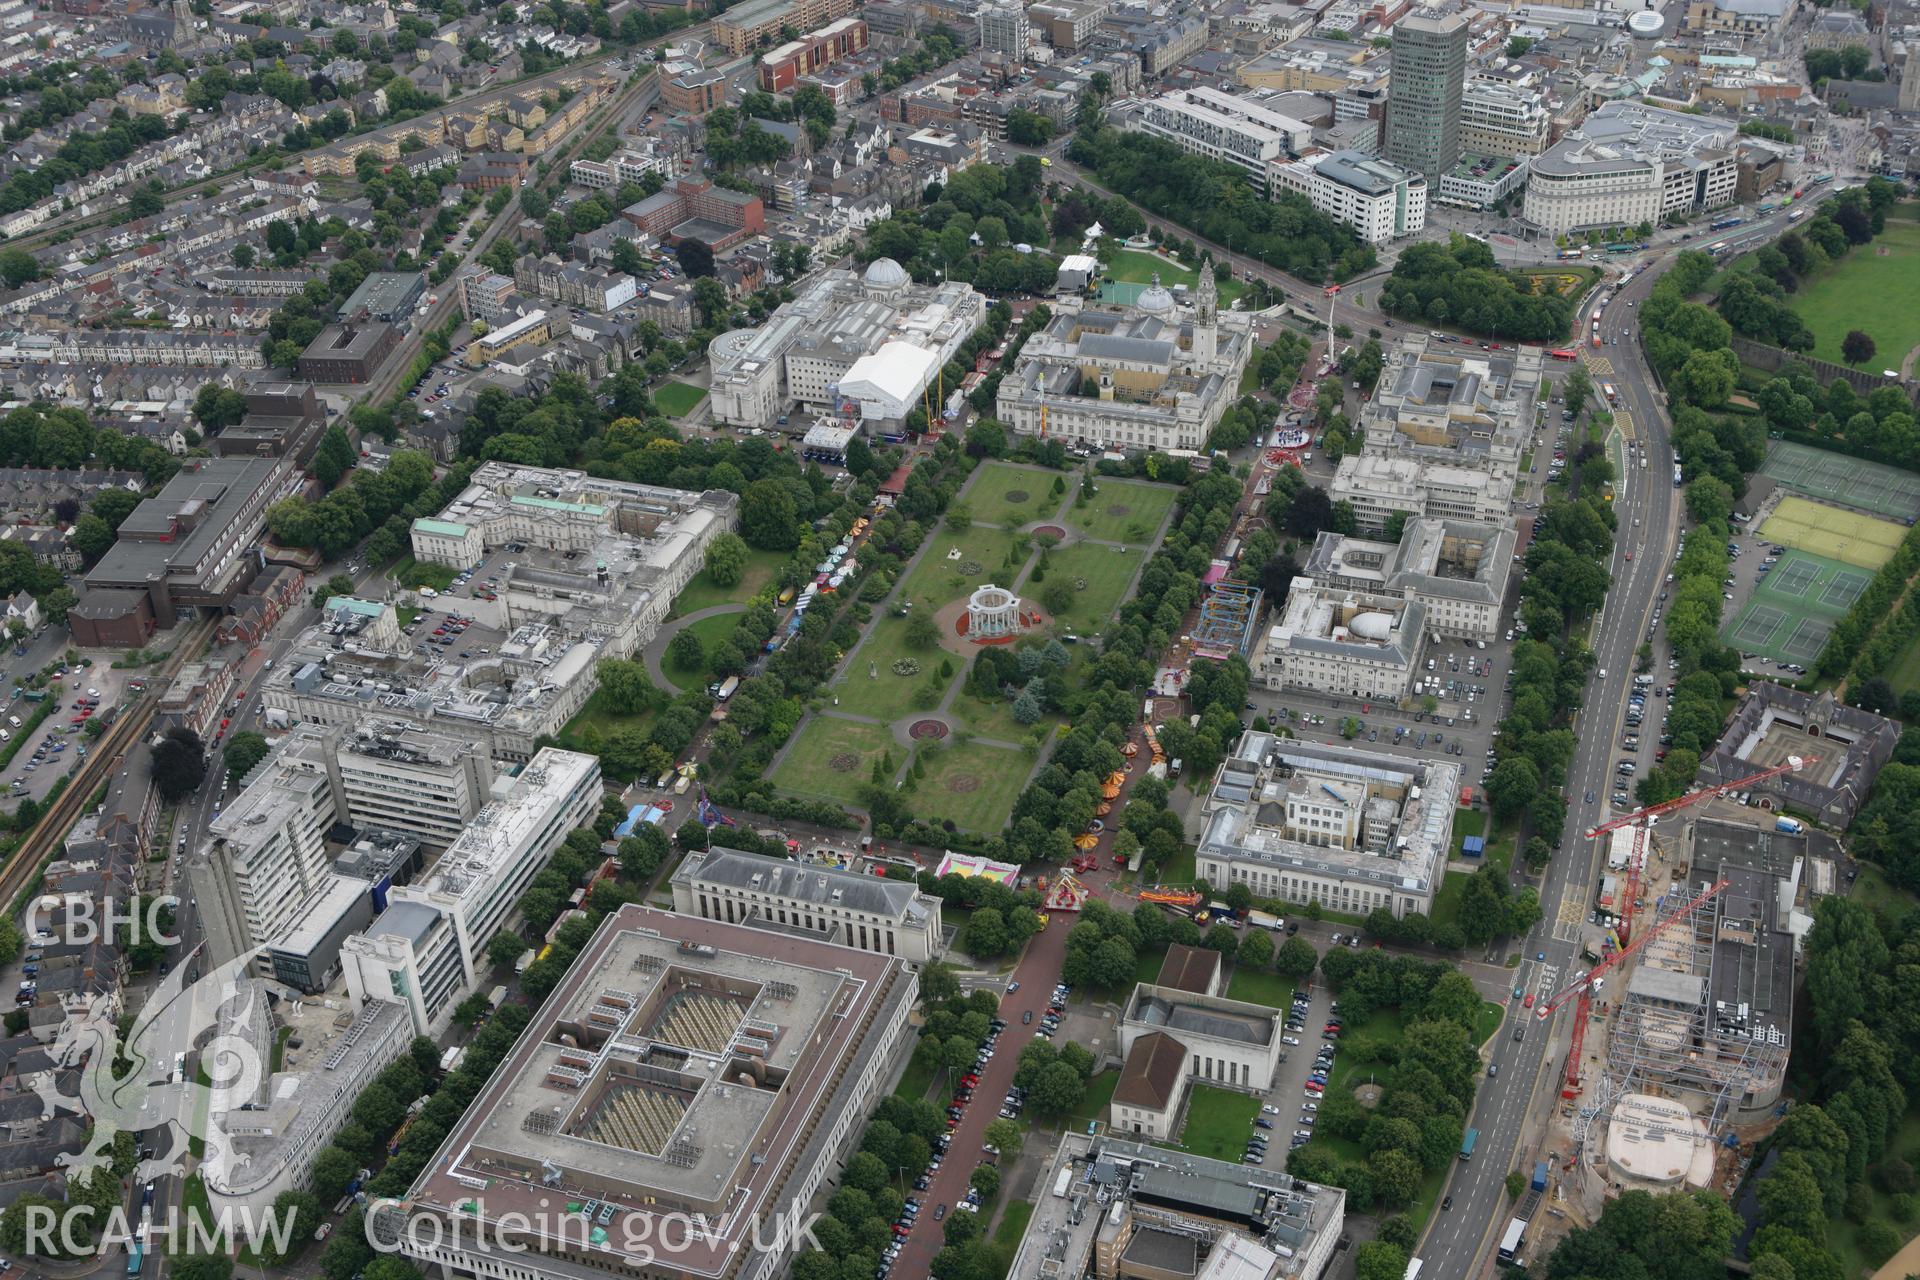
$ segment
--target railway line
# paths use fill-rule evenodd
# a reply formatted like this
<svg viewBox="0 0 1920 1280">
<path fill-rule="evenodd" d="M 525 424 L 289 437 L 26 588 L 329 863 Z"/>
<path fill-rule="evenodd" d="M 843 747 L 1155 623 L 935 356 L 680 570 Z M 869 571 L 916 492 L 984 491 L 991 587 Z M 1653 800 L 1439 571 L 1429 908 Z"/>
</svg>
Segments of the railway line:
<svg viewBox="0 0 1920 1280">
<path fill-rule="evenodd" d="M 162 692 L 183 664 L 203 649 L 215 628 L 215 620 L 207 617 L 186 632 L 169 657 L 150 674 L 146 691 L 111 725 L 72 780 L 0 868 L 0 898 L 12 903 L 29 887 L 60 842 L 84 812 L 94 793 L 124 765 L 127 754 L 152 723 Z"/>
</svg>

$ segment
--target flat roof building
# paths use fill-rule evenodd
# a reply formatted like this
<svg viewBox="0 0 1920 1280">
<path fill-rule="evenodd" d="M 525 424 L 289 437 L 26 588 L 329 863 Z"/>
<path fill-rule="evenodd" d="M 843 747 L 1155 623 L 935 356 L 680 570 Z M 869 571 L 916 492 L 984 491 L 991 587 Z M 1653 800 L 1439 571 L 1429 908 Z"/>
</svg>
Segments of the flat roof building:
<svg viewBox="0 0 1920 1280">
<path fill-rule="evenodd" d="M 494 796 L 420 881 L 391 890 L 387 906 L 363 935 L 348 939 L 341 952 L 349 991 L 356 996 L 403 1002 L 420 1034 L 436 1034 L 447 1026 L 454 1004 L 491 972 L 485 948 L 513 912 L 522 894 L 572 830 L 589 825 L 600 809 L 600 774 L 598 757 L 548 747 L 541 749 L 519 773 L 495 788 Z"/>
<path fill-rule="evenodd" d="M 426 295 L 426 276 L 420 272 L 372 272 L 367 275 L 342 306 L 339 314 L 342 320 L 349 322 L 371 320 L 395 324 L 403 324 Z"/>
<path fill-rule="evenodd" d="M 1537 348 L 1485 353 L 1439 343 L 1424 335 L 1409 335 L 1389 347 L 1375 394 L 1362 411 L 1363 448 L 1341 459 L 1331 491 L 1336 500 L 1351 501 L 1360 528 L 1379 532 L 1395 514 L 1488 523 L 1508 519 L 1521 456 L 1536 425 L 1543 353 Z"/>
<path fill-rule="evenodd" d="M 822 864 L 812 865 L 719 847 L 689 854 L 670 878 L 675 911 L 704 918 L 810 932 L 825 940 L 923 964 L 935 958 L 942 944 L 941 899 L 922 893 L 914 881 L 880 878 Z"/>
<path fill-rule="evenodd" d="M 1362 239 L 1374 244 L 1418 234 L 1425 226 L 1428 196 L 1428 181 L 1421 175 L 1357 151 L 1343 150 L 1324 156 L 1268 166 L 1270 190 L 1300 193 L 1318 210 L 1351 226 Z"/>
<path fill-rule="evenodd" d="M 323 384 L 362 384 L 370 382 L 400 339 L 399 331 L 390 324 L 376 320 L 360 324 L 333 324 L 323 329 L 297 360 L 297 371 L 300 378 Z"/>
<path fill-rule="evenodd" d="M 369 720 L 355 727 L 294 726 L 244 781 L 241 791 L 209 826 L 209 839 L 186 858 L 186 870 L 199 902 L 212 958 L 218 962 L 271 944 L 289 932 L 295 919 L 307 913 L 311 896 L 331 883 L 332 861 L 326 847 L 329 832 L 340 823 L 420 841 L 439 849 L 454 843 L 493 799 L 493 766 L 483 747 L 470 739 L 450 737 L 401 723 Z M 259 975 L 273 976 L 264 962 Z"/>
<path fill-rule="evenodd" d="M 1547 233 L 1555 235 L 1590 227 L 1628 226 L 1723 208 L 1735 202 L 1739 168 L 1733 120 L 1668 110 L 1633 101 L 1616 100 L 1602 104 L 1574 132 L 1531 160 L 1523 218 Z"/>
<path fill-rule="evenodd" d="M 204 1155 L 198 1167 L 215 1214 L 265 1213 L 280 1192 L 305 1189 L 314 1159 L 346 1123 L 363 1088 L 410 1046 L 414 1032 L 400 1005 L 382 1001 L 349 1004 L 336 999 L 268 1002 L 266 982 L 246 978 L 220 1012 L 219 1043 L 247 1042 L 256 1050 L 259 1070 L 209 1089 Z M 282 1071 L 266 1071 L 278 1031 L 290 1027 L 299 1049 L 285 1049 Z"/>
<path fill-rule="evenodd" d="M 1307 690 L 1339 696 L 1398 703 L 1409 696 L 1426 636 L 1426 608 L 1421 601 L 1400 596 L 1379 596 L 1342 588 L 1325 588 L 1306 577 L 1295 577 L 1280 615 L 1269 627 L 1254 657 L 1253 667 L 1269 690 Z"/>
<path fill-rule="evenodd" d="M 1400 918 L 1411 912 L 1429 913 L 1449 852 L 1461 770 L 1446 760 L 1409 759 L 1372 750 L 1283 739 L 1250 730 L 1221 767 L 1203 807 L 1204 825 L 1197 852 L 1196 875 L 1216 887 L 1245 882 L 1256 896 L 1303 904 L 1317 902 L 1327 909 L 1361 917 L 1383 906 Z"/>
<path fill-rule="evenodd" d="M 266 944 L 266 966 L 274 980 L 309 995 L 326 990 L 340 973 L 339 954 L 345 939 L 361 931 L 372 921 L 374 912 L 374 887 L 362 879 L 330 872 L 302 904 L 281 935 Z"/>
<path fill-rule="evenodd" d="M 954 281 L 918 286 L 898 263 L 885 257 L 873 260 L 861 274 L 834 268 L 811 275 L 760 327 L 723 333 L 709 347 L 713 366 L 710 392 L 715 420 L 733 425 L 770 427 L 793 406 L 840 416 L 844 407 L 856 406 L 863 422 L 893 422 L 918 405 L 939 371 L 984 322 L 987 300 L 967 283 Z"/>
<path fill-rule="evenodd" d="M 1307 1182 L 1282 1172 L 1202 1157 L 1118 1135 L 1091 1136 L 1074 1132 L 1063 1137 L 1048 1168 L 1035 1181 L 1035 1209 L 1013 1257 L 1008 1280 L 1053 1280 L 1103 1272 L 1135 1276 L 1192 1276 L 1204 1280 L 1322 1280 L 1335 1256 L 1344 1228 L 1345 1190 Z"/>
<path fill-rule="evenodd" d="M 187 856 L 185 869 L 197 900 L 211 960 L 220 962 L 261 949 L 287 932 L 304 902 L 332 875 L 325 847 L 326 834 L 339 816 L 323 760 L 323 744 L 319 733 L 288 734 L 248 776 L 242 789 L 208 825 L 207 839 Z"/>
<path fill-rule="evenodd" d="M 1265 107 L 1256 99 L 1228 94 L 1209 87 L 1197 87 L 1149 99 L 1118 117 L 1123 126 L 1171 141 L 1186 151 L 1239 165 L 1255 182 L 1265 182 L 1271 165 L 1299 154 L 1312 141 L 1311 125 Z"/>
<path fill-rule="evenodd" d="M 1432 182 L 1452 167 L 1461 154 L 1460 128 L 1467 48 L 1470 36 L 1468 17 L 1459 13 L 1417 12 L 1402 18 L 1392 26 L 1392 70 L 1383 139 L 1386 158 L 1404 169 L 1420 172 Z"/>
<path fill-rule="evenodd" d="M 726 923 L 628 905 L 608 917 L 409 1192 L 369 1221 L 374 1234 L 461 1277 L 495 1274 L 502 1246 L 552 1280 L 644 1275 L 679 1280 L 771 1280 L 785 1272 L 814 1196 L 839 1167 L 911 1039 L 908 1018 L 918 991 L 914 964 L 774 928 Z M 433 1218 L 452 1233 L 427 1248 L 425 1231 L 404 1231 L 404 1215 Z M 591 1222 L 554 1211 L 555 1198 L 595 1206 Z M 705 1231 L 666 1230 L 692 1214 L 704 1215 Z M 486 1225 L 483 1233 L 453 1230 L 461 1221 Z"/>
<path fill-rule="evenodd" d="M 703 567 L 705 551 L 715 537 L 737 525 L 738 496 L 723 490 L 692 492 L 496 461 L 482 464 L 468 484 L 438 515 L 414 521 L 412 536 L 415 558 L 469 570 L 486 563 L 498 589 L 461 602 L 477 626 L 497 633 L 485 641 L 469 633 L 467 650 L 425 642 L 401 649 L 312 628 L 297 639 L 285 661 L 270 674 L 262 693 L 270 714 L 314 724 L 352 726 L 371 716 L 465 736 L 501 760 L 528 760 L 541 736 L 559 732 L 597 688 L 596 664 L 603 658 L 628 658 L 653 637 L 676 596 Z"/>
<path fill-rule="evenodd" d="M 122 521 L 114 544 L 86 576 L 87 597 L 109 592 L 161 628 L 172 628 L 183 613 L 224 607 L 243 590 L 258 568 L 258 561 L 246 554 L 264 530 L 266 509 L 284 494 L 292 472 L 284 458 L 190 458 L 156 496 L 143 501 Z M 91 643 L 82 628 L 75 636 L 82 643 Z"/>
<path fill-rule="evenodd" d="M 1500 633 L 1501 616 L 1514 561 L 1516 534 L 1511 522 L 1483 523 L 1460 520 L 1416 518 L 1405 521 L 1400 541 L 1392 543 L 1324 531 L 1317 536 L 1303 571 L 1306 577 L 1328 591 L 1356 591 L 1420 602 L 1425 608 L 1428 634 L 1472 640 L 1494 640 Z"/>
</svg>

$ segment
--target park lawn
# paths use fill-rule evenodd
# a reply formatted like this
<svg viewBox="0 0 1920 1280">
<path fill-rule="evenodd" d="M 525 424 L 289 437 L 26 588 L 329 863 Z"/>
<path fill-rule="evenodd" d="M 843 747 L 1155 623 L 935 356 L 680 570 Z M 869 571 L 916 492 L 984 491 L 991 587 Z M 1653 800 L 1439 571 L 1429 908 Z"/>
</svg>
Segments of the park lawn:
<svg viewBox="0 0 1920 1280">
<path fill-rule="evenodd" d="M 1190 886 L 1197 880 L 1196 862 L 1197 846 L 1183 843 L 1160 871 L 1161 883 L 1174 886 Z"/>
<path fill-rule="evenodd" d="M 1203 1084 L 1195 1084 L 1191 1090 L 1187 1118 L 1181 1135 L 1180 1148 L 1191 1154 L 1236 1163 L 1246 1151 L 1248 1135 L 1256 1131 L 1252 1122 L 1259 1113 L 1260 1101 L 1255 1097 Z"/>
<path fill-rule="evenodd" d="M 992 1238 L 992 1249 L 1000 1274 L 1005 1275 L 1009 1272 L 1036 1205 L 1030 1200 L 1009 1202 L 1006 1206 Z"/>
<path fill-rule="evenodd" d="M 710 655 L 715 646 L 727 639 L 740 624 L 741 616 L 738 612 L 707 617 L 691 623 L 684 629 L 690 631 L 700 639 L 704 652 Z M 689 669 L 675 662 L 670 646 L 662 661 L 662 669 L 669 679 L 682 689 L 703 683 L 710 673 L 710 665 L 704 660 L 699 669 Z"/>
<path fill-rule="evenodd" d="M 932 1065 L 923 1066 L 916 1061 L 910 1060 L 899 1082 L 893 1091 L 895 1096 L 912 1101 L 924 1099 L 939 1068 Z"/>
<path fill-rule="evenodd" d="M 955 534 L 943 527 L 928 537 L 924 553 L 895 595 L 894 600 L 911 599 L 916 608 L 938 609 L 966 596 L 979 587 L 991 583 L 1012 587 L 1024 563 L 1007 564 L 1015 543 L 1015 535 L 1002 529 L 975 524 L 962 534 Z M 969 574 L 960 571 L 963 564 L 978 565 L 977 571 Z M 949 558 L 950 551 L 957 549 L 961 553 L 958 559 Z"/>
<path fill-rule="evenodd" d="M 772 582 L 779 570 L 790 557 L 786 552 L 767 550 L 750 550 L 747 564 L 740 581 L 732 587 L 724 587 L 714 582 L 704 569 L 693 578 L 674 600 L 670 617 L 680 617 L 717 605 L 735 603 L 744 604 Z"/>
<path fill-rule="evenodd" d="M 1170 290 L 1176 285 L 1194 286 L 1198 278 L 1196 273 L 1170 258 L 1138 250 L 1116 249 L 1104 264 L 1104 279 L 1114 282 L 1148 284 L 1158 275 L 1160 283 Z M 1217 286 L 1220 305 L 1225 308 L 1245 291 L 1245 285 L 1237 278 Z"/>
<path fill-rule="evenodd" d="M 1791 299 L 1791 308 L 1804 320 L 1816 337 L 1815 357 L 1842 364 L 1841 342 L 1848 330 L 1859 329 L 1871 336 L 1878 349 L 1871 368 L 1898 368 L 1907 351 L 1920 344 L 1920 310 L 1911 305 L 1911 298 L 1920 297 L 1920 224 L 1894 219 L 1870 245 L 1856 247 L 1840 262 L 1810 280 L 1804 280 Z M 1880 257 L 1881 247 L 1891 251 Z"/>
<path fill-rule="evenodd" d="M 1046 587 L 1060 580 L 1076 587 L 1072 606 L 1053 620 L 1057 628 L 1086 637 L 1097 636 L 1110 625 L 1143 558 L 1145 552 L 1093 543 L 1081 543 L 1049 551 L 1044 580 L 1036 585 L 1034 578 L 1039 572 L 1037 565 L 1022 589 L 1024 597 L 1039 601 Z"/>
<path fill-rule="evenodd" d="M 1038 728 L 1050 732 L 1064 720 L 1059 715 L 1047 715 L 1033 725 L 1021 725 L 1011 714 L 1012 703 L 1004 700 L 988 702 L 977 699 L 963 690 L 951 705 L 950 712 L 964 723 L 968 732 L 974 735 L 1022 745 Z"/>
<path fill-rule="evenodd" d="M 873 764 L 891 751 L 897 764 L 904 756 L 885 726 L 852 721 L 824 713 L 812 716 L 773 775 L 775 786 L 792 795 L 857 805 L 860 789 L 870 784 Z"/>
<path fill-rule="evenodd" d="M 1482 1004 L 1474 1028 L 1475 1043 L 1484 1044 L 1497 1034 L 1507 1011 L 1501 1004 L 1489 1001 Z"/>
<path fill-rule="evenodd" d="M 840 680 L 829 689 L 844 711 L 890 722 L 914 710 L 931 710 L 939 701 L 937 694 L 929 704 L 916 705 L 916 694 L 931 683 L 938 683 L 942 694 L 951 678 L 957 678 L 958 661 L 939 648 L 924 650 L 911 647 L 906 641 L 907 620 L 888 613 L 878 618 L 844 667 Z M 893 670 L 894 663 L 907 658 L 920 666 L 918 672 L 904 677 Z M 942 661 L 954 661 L 954 676 L 944 681 L 938 675 Z"/>
<path fill-rule="evenodd" d="M 707 396 L 707 390 L 677 381 L 668 381 L 655 390 L 653 397 L 656 405 L 662 413 L 670 417 L 683 417 L 699 405 Z"/>
<path fill-rule="evenodd" d="M 1096 482 L 1098 493 L 1084 504 L 1077 499 L 1067 514 L 1067 524 L 1086 537 L 1141 546 L 1150 546 L 1177 494 L 1171 487 L 1100 477 Z"/>
<path fill-rule="evenodd" d="M 410 588 L 429 587 L 438 592 L 445 592 L 450 588 L 457 571 L 450 566 L 434 563 L 420 562 L 410 557 L 404 557 L 395 564 L 391 572 L 392 579 L 401 586 Z"/>
<path fill-rule="evenodd" d="M 1003 830 L 1034 763 L 1024 753 L 973 741 L 921 750 L 927 771 L 907 798 L 910 811 L 917 817 L 932 822 L 951 821 L 964 830 L 991 836 Z"/>
<path fill-rule="evenodd" d="M 1241 1000 L 1283 1010 L 1290 1008 L 1295 984 L 1272 970 L 1236 966 L 1231 977 L 1227 994 L 1230 999 Z"/>
<path fill-rule="evenodd" d="M 1103 1119 L 1107 1112 L 1115 1088 L 1121 1073 L 1115 1070 L 1099 1072 L 1087 1082 L 1086 1091 L 1081 1103 L 1067 1118 L 1071 1124 L 1083 1131 L 1089 1123 Z"/>
<path fill-rule="evenodd" d="M 1054 484 L 1065 479 L 1059 472 L 1000 461 L 990 461 L 978 471 L 960 501 L 971 513 L 975 522 L 1011 528 L 1052 518 L 1065 500 L 1065 493 L 1054 494 Z"/>
<path fill-rule="evenodd" d="M 1896 915 L 1920 903 L 1920 898 L 1911 891 L 1894 885 L 1880 868 L 1872 864 L 1861 862 L 1857 876 L 1848 892 L 1859 901 L 1881 911 L 1890 911 Z"/>
<path fill-rule="evenodd" d="M 559 745 L 566 749 L 596 754 L 616 734 L 630 730 L 645 732 L 654 718 L 653 713 L 623 714 L 610 711 L 604 704 L 604 690 L 597 690 L 571 721 L 558 734 Z"/>
<path fill-rule="evenodd" d="M 1886 672 L 1886 677 L 1896 692 L 1901 693 L 1920 688 L 1920 633 L 1916 633 L 1898 653 Z"/>
<path fill-rule="evenodd" d="M 1430 915 L 1435 930 L 1446 924 L 1458 925 L 1462 899 L 1471 872 L 1448 870 L 1439 889 L 1436 893 Z"/>
</svg>

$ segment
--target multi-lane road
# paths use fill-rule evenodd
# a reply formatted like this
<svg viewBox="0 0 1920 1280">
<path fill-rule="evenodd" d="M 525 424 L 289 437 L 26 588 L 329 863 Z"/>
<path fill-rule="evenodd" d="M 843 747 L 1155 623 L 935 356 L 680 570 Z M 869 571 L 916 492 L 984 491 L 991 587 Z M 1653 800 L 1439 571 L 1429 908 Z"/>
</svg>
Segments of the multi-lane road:
<svg viewBox="0 0 1920 1280">
<path fill-rule="evenodd" d="M 1637 649 L 1644 642 L 1676 554 L 1683 494 L 1673 486 L 1670 429 L 1662 393 L 1638 343 L 1638 311 L 1671 261 L 1670 252 L 1650 255 L 1639 272 L 1613 290 L 1599 323 L 1612 345 L 1582 348 L 1597 385 L 1610 382 L 1621 398 L 1615 413 L 1622 440 L 1616 455 L 1627 462 L 1616 484 L 1616 535 L 1609 595 L 1592 632 L 1595 668 L 1578 715 L 1576 751 L 1566 785 L 1568 816 L 1560 847 L 1539 886 L 1543 917 L 1526 946 L 1515 983 L 1538 997 L 1554 994 L 1583 969 L 1579 927 L 1588 917 L 1590 891 L 1599 878 L 1602 847 L 1583 834 L 1604 817 L 1621 735 Z M 1418 1252 L 1436 1280 L 1458 1280 L 1490 1274 L 1494 1249 L 1514 1209 L 1503 1184 L 1508 1172 L 1548 1156 L 1542 1140 L 1558 1098 L 1575 1014 L 1571 1006 L 1545 1023 L 1516 1003 L 1492 1045 L 1489 1061 L 1498 1075 L 1483 1079 L 1472 1123 L 1481 1133 L 1473 1161 L 1456 1163 L 1447 1187 L 1453 1208 L 1435 1215 Z M 1752 248 L 1789 228 L 1787 209 L 1720 236 L 1735 251 Z M 1655 633 L 1655 676 L 1664 675 L 1664 639 Z M 1580 333 L 1588 332 L 1591 307 L 1579 317 Z"/>
</svg>

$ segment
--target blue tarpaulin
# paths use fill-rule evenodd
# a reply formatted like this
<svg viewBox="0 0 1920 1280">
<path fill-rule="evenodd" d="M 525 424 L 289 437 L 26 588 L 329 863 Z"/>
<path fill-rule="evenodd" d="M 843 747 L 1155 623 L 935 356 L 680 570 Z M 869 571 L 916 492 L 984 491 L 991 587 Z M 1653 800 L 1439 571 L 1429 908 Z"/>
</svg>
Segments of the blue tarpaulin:
<svg viewBox="0 0 1920 1280">
<path fill-rule="evenodd" d="M 665 811 L 653 805 L 641 804 L 632 807 L 624 821 L 614 829 L 615 838 L 624 838 L 634 832 L 641 823 L 659 825 L 665 817 Z"/>
</svg>

